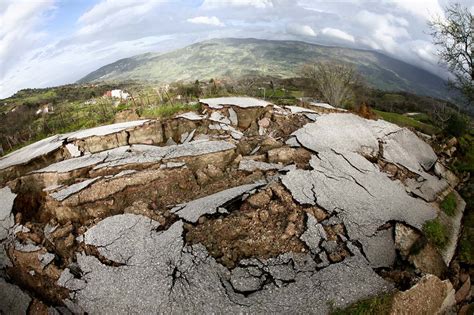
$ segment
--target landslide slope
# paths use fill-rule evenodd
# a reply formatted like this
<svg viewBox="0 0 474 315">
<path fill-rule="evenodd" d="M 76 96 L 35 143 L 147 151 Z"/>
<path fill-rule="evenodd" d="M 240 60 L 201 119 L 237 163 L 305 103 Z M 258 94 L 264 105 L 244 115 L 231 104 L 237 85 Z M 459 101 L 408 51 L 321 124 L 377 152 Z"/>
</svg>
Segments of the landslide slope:
<svg viewBox="0 0 474 315">
<path fill-rule="evenodd" d="M 116 124 L 51 137 L 0 158 L 0 309 L 1 313 L 48 312 L 99 313 L 208 313 L 221 312 L 244 313 L 328 313 L 332 307 L 344 307 L 361 299 L 393 291 L 409 281 L 416 283 L 421 273 L 444 277 L 455 247 L 464 205 L 460 199 L 454 216 L 448 216 L 438 208 L 439 199 L 453 191 L 450 171 L 434 172 L 442 168 L 432 148 L 411 131 L 383 121 L 367 120 L 325 104 L 281 107 L 253 98 L 202 99 L 202 112 L 187 112 L 166 120 L 142 120 Z M 449 232 L 446 247 L 436 247 L 423 232 L 425 223 L 440 220 Z M 439 311 L 450 304 L 442 303 L 429 306 Z"/>
</svg>

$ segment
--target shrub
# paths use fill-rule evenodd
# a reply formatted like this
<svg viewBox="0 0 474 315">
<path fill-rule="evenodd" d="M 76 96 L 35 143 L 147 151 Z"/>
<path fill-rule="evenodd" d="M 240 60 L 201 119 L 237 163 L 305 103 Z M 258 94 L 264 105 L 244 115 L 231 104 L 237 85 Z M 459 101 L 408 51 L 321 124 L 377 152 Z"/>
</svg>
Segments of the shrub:
<svg viewBox="0 0 474 315">
<path fill-rule="evenodd" d="M 445 227 L 437 218 L 426 222 L 423 227 L 423 232 L 424 230 L 425 235 L 428 239 L 429 240 L 440 249 L 444 248 L 447 244 L 448 240 L 447 232 Z"/>
<path fill-rule="evenodd" d="M 466 118 L 461 115 L 457 113 L 453 113 L 449 118 L 443 131 L 448 135 L 459 137 L 466 133 L 467 129 L 467 123 Z"/>
<path fill-rule="evenodd" d="M 454 193 L 451 192 L 451 193 L 447 195 L 441 203 L 440 206 L 443 211 L 449 216 L 454 216 L 456 212 L 457 204 L 456 198 L 454 194 Z"/>
</svg>

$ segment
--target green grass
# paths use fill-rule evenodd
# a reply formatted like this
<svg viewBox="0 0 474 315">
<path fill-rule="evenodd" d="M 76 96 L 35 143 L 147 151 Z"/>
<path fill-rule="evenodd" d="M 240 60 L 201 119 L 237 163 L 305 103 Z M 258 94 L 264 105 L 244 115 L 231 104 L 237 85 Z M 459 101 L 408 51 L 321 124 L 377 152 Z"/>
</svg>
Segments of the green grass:
<svg viewBox="0 0 474 315">
<path fill-rule="evenodd" d="M 440 206 L 443 211 L 449 216 L 454 216 L 456 213 L 457 203 L 455 194 L 452 191 L 451 193 L 447 195 L 441 203 Z"/>
<path fill-rule="evenodd" d="M 379 315 L 390 314 L 392 306 L 393 298 L 394 294 L 392 293 L 361 300 L 355 303 L 346 308 L 342 309 L 333 309 L 330 314 L 333 315 Z"/>
<path fill-rule="evenodd" d="M 462 234 L 460 238 L 459 247 L 459 255 L 460 261 L 467 264 L 474 265 L 474 211 L 470 211 L 464 216 L 463 226 L 463 230 Z"/>
<path fill-rule="evenodd" d="M 414 128 L 419 131 L 430 135 L 439 133 L 440 129 L 430 124 L 425 123 L 417 120 L 413 118 L 400 114 L 391 112 L 386 112 L 378 110 L 374 110 L 375 113 L 383 119 L 403 127 L 410 127 Z"/>
<path fill-rule="evenodd" d="M 424 231 L 426 237 L 435 245 L 439 248 L 442 249 L 446 246 L 448 241 L 448 237 L 446 229 L 444 225 L 437 218 L 426 222 L 423 227 L 423 231 Z"/>
<path fill-rule="evenodd" d="M 200 109 L 201 105 L 199 104 L 190 105 L 186 104 L 179 103 L 177 104 L 169 104 L 161 105 L 154 107 L 145 108 L 141 114 L 142 117 L 148 118 L 169 117 L 175 114 L 180 112 L 191 111 L 196 111 Z"/>
</svg>

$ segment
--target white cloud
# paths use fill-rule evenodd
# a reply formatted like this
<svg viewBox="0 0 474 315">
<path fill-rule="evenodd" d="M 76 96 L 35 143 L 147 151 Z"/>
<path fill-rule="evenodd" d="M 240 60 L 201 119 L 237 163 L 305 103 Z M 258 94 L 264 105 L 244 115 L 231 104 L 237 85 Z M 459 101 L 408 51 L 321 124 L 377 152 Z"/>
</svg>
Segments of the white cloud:
<svg viewBox="0 0 474 315">
<path fill-rule="evenodd" d="M 311 36 L 313 37 L 317 35 L 315 31 L 308 25 L 304 25 L 292 23 L 289 23 L 286 28 L 286 32 L 293 35 L 302 36 Z"/>
<path fill-rule="evenodd" d="M 209 16 L 200 16 L 196 17 L 187 19 L 188 22 L 196 24 L 201 24 L 217 26 L 224 26 L 224 22 L 223 24 L 216 16 L 207 17 Z"/>
<path fill-rule="evenodd" d="M 325 28 L 323 29 L 322 29 L 321 33 L 327 36 L 328 36 L 340 39 L 351 42 L 355 42 L 355 37 L 341 30 L 334 28 Z"/>
<path fill-rule="evenodd" d="M 77 33 L 79 35 L 90 35 L 99 33 L 105 30 L 113 30 L 120 26 L 132 25 L 140 21 L 144 17 L 152 11 L 156 7 L 163 3 L 156 0 L 103 0 L 79 17 L 78 22 L 81 26 Z"/>
<path fill-rule="evenodd" d="M 273 7 L 273 2 L 270 0 L 224 0 L 226 1 L 220 0 L 204 0 L 204 1 L 201 7 L 205 9 L 213 9 L 232 6 L 239 7 L 248 7 L 261 8 L 259 9 Z"/>
<path fill-rule="evenodd" d="M 439 0 L 417 0 L 419 1 L 413 0 L 385 0 L 386 3 L 395 5 L 396 6 L 416 16 L 420 17 L 424 19 L 429 19 L 436 15 L 443 16 L 443 10 L 438 1 Z"/>
<path fill-rule="evenodd" d="M 380 47 L 390 53 L 393 53 L 396 49 L 398 45 L 397 39 L 410 38 L 410 35 L 407 30 L 409 23 L 405 18 L 395 16 L 391 14 L 379 14 L 364 10 L 356 14 L 356 21 L 368 31 L 370 38 L 365 40 L 372 42 L 371 47 L 374 48 L 376 46 Z"/>
<path fill-rule="evenodd" d="M 47 17 L 46 14 L 55 8 L 52 0 L 42 1 L 19 1 L 7 1 L 2 4 L 3 12 L 0 12 L 0 74 L 2 77 L 8 69 L 13 66 L 16 61 L 22 59 L 23 54 L 39 44 L 46 35 L 45 33 L 37 30 L 37 27 L 42 24 Z"/>
</svg>

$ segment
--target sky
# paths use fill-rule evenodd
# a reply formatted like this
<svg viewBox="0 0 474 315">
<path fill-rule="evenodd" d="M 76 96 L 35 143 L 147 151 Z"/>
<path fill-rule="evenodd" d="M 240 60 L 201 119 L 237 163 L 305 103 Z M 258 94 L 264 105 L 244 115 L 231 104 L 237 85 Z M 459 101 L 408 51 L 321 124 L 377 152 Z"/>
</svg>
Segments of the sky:
<svg viewBox="0 0 474 315">
<path fill-rule="evenodd" d="M 148 52 L 170 51 L 206 39 L 228 37 L 301 40 L 313 43 L 376 50 L 423 68 L 441 76 L 447 75 L 445 71 L 438 63 L 436 48 L 431 43 L 427 21 L 435 16 L 443 16 L 443 8 L 448 4 L 448 0 L 337 0 L 333 1 L 309 0 L 0 0 L 0 98 L 8 97 L 20 89 L 46 87 L 72 83 L 100 67 L 122 58 Z M 469 0 L 457 0 L 474 12 L 474 7 Z"/>
</svg>

